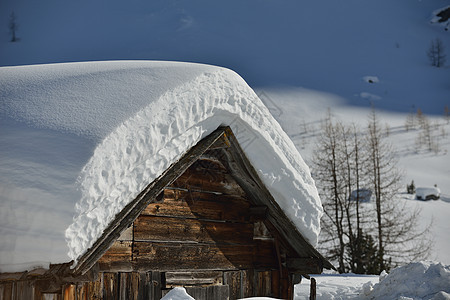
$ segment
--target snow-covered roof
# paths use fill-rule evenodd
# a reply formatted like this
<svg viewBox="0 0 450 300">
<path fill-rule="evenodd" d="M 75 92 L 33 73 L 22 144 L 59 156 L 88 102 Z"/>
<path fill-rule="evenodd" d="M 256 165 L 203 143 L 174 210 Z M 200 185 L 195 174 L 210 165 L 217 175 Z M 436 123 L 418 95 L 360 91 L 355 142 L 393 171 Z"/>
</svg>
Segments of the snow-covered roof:
<svg viewBox="0 0 450 300">
<path fill-rule="evenodd" d="M 319 222 L 322 212 L 320 200 L 309 170 L 292 142 L 250 87 L 234 72 L 224 68 L 187 63 L 138 61 L 57 64 L 0 68 L 0 241 L 0 272 L 19 271 L 30 267 L 75 260 L 91 246 L 118 212 L 174 162 L 199 141 L 221 125 L 230 126 L 261 179 L 286 214 L 310 243 L 315 245 L 320 231 Z"/>
</svg>

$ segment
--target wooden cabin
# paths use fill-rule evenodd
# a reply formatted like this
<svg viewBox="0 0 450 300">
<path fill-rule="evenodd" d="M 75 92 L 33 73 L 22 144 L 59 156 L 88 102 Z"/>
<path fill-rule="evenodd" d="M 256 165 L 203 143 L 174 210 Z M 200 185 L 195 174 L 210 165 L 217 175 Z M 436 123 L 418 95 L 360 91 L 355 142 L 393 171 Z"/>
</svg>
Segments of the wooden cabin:
<svg viewBox="0 0 450 300">
<path fill-rule="evenodd" d="M 311 246 L 284 213 L 268 190 L 261 181 L 229 127 L 220 127 L 190 150 L 144 190 L 118 214 L 91 248 L 71 268 L 71 263 L 52 265 L 49 270 L 38 269 L 31 272 L 0 274 L 0 299 L 160 299 L 172 288 L 182 286 L 196 299 L 237 299 L 245 297 L 262 296 L 286 299 L 293 299 L 293 286 L 309 274 L 319 274 L 325 268 L 334 268 L 331 264 Z"/>
</svg>

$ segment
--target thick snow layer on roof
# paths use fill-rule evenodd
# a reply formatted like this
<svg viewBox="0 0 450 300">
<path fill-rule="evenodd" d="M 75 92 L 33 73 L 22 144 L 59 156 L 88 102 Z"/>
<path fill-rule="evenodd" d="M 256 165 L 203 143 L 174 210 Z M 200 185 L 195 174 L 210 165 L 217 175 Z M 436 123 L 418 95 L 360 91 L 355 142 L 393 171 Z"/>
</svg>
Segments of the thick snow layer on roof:
<svg viewBox="0 0 450 300">
<path fill-rule="evenodd" d="M 321 204 L 309 170 L 292 142 L 249 86 L 235 73 L 227 69 L 197 64 L 135 61 L 131 62 L 96 62 L 0 68 L 0 140 L 0 224 L 0 271 L 16 270 L 18 264 L 46 261 L 54 263 L 76 259 L 88 249 L 120 210 L 192 146 L 221 125 L 229 125 L 261 178 L 281 207 L 307 240 L 316 245 L 319 232 L 319 222 L 322 212 Z"/>
</svg>

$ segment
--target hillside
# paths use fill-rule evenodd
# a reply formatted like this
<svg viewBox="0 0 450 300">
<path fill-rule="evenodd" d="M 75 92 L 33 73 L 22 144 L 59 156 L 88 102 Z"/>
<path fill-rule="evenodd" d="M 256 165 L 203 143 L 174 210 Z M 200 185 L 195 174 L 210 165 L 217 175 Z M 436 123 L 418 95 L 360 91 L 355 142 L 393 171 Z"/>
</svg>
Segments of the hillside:
<svg viewBox="0 0 450 300">
<path fill-rule="evenodd" d="M 36 3 L 23 0 L 5 0 L 0 3 L 0 18 L 2 26 L 0 33 L 0 65 L 10 65 L 93 60 L 144 59 L 187 61 L 205 63 L 227 67 L 236 71 L 254 87 L 279 86 L 294 86 L 327 92 L 342 97 L 345 103 L 365 107 L 372 101 L 378 108 L 406 112 L 413 107 L 421 107 L 425 113 L 442 114 L 445 106 L 449 104 L 448 68 L 430 68 L 426 53 L 433 38 L 440 38 L 450 51 L 449 33 L 440 26 L 431 24 L 432 12 L 449 4 L 446 0 L 350 1 L 276 1 L 264 0 L 243 2 L 238 0 L 214 2 L 204 0 L 182 1 L 177 0 L 153 1 L 91 1 L 63 2 L 52 0 Z M 19 42 L 11 43 L 7 25 L 11 11 L 17 16 Z M 363 80 L 363 76 L 378 76 L 379 84 L 369 85 Z"/>
</svg>

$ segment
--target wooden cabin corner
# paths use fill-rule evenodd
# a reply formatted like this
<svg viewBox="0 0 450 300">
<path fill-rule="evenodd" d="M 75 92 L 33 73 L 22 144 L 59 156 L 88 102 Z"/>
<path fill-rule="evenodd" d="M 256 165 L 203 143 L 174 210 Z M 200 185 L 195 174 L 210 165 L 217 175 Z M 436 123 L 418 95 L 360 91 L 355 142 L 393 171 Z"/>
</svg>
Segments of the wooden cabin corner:
<svg viewBox="0 0 450 300">
<path fill-rule="evenodd" d="M 201 141 L 126 207 L 109 226 L 101 238 L 80 259 L 75 268 L 71 269 L 70 264 L 52 265 L 50 270 L 42 271 L 38 274 L 24 273 L 14 275 L 0 274 L 0 299 L 159 299 L 175 287 L 184 287 L 189 294 L 196 299 L 235 299 L 258 296 L 293 299 L 294 285 L 300 281 L 302 276 L 321 273 L 324 268 L 334 268 L 302 236 L 276 203 L 245 156 L 229 127 L 221 127 Z"/>
</svg>

